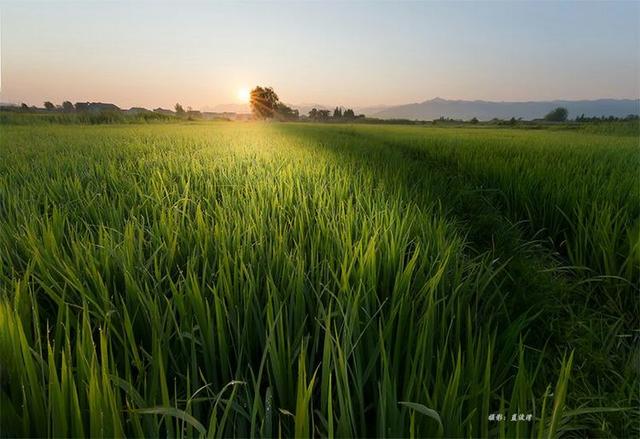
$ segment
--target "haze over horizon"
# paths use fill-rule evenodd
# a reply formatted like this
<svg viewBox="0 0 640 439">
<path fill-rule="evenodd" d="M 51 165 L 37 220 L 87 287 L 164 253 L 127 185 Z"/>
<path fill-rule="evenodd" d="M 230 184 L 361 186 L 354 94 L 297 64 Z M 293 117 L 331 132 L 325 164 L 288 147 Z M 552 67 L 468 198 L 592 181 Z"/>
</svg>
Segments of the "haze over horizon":
<svg viewBox="0 0 640 439">
<path fill-rule="evenodd" d="M 59 104 L 62 100 L 111 102 L 122 107 L 172 107 L 175 102 L 198 109 L 238 103 L 239 89 L 260 85 L 272 85 L 283 101 L 300 106 L 306 103 L 362 107 L 409 104 L 439 97 L 453 100 L 522 101 L 574 100 L 608 98 L 629 99 L 640 98 L 640 4 L 636 2 L 589 3 L 585 2 L 539 3 L 466 3 L 463 9 L 457 3 L 270 3 L 131 2 L 42 2 L 38 3 L 0 0 L 1 101 L 41 105 L 45 99 Z"/>
</svg>

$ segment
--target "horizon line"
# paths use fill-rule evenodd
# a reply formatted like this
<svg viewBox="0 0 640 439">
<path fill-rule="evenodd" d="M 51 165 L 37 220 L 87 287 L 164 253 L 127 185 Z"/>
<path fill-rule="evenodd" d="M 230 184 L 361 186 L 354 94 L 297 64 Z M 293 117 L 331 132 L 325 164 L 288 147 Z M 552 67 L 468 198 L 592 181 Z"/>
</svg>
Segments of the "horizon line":
<svg viewBox="0 0 640 439">
<path fill-rule="evenodd" d="M 557 98 L 541 100 L 501 100 L 481 99 L 447 98 L 437 96 L 432 98 L 423 100 L 396 104 L 383 104 L 385 103 L 364 105 L 343 104 L 303 103 L 287 103 L 287 105 L 294 106 L 298 106 L 311 107 L 315 105 L 330 108 L 336 107 L 347 108 L 353 108 L 394 107 L 421 104 L 434 101 L 463 102 L 506 103 L 536 103 L 559 102 L 590 102 L 607 100 L 622 101 L 640 101 L 640 96 L 636 97 L 629 97 L 617 98 L 613 97 L 579 98 L 575 99 L 567 98 Z M 228 102 L 205 105 L 198 108 L 192 107 L 187 104 L 183 104 L 183 106 L 192 108 L 192 111 L 221 112 L 231 112 L 229 111 L 214 111 L 214 107 L 226 106 L 249 107 L 250 103 L 242 103 Z M 69 101 L 73 103 L 83 103 L 87 102 L 92 103 L 112 104 L 126 110 L 128 106 L 123 106 L 112 101 L 90 100 L 78 100 L 72 101 L 67 99 L 60 102 Z M 0 102 L 0 106 L 19 106 L 26 103 L 29 107 L 41 108 L 36 104 L 32 104 L 26 101 L 14 102 Z M 147 109 L 147 107 L 142 105 L 134 104 L 128 108 L 143 108 Z M 161 105 L 154 109 L 171 109 L 176 104 L 171 104 L 169 108 L 165 108 Z M 43 99 L 39 104 L 41 105 L 45 102 L 50 102 L 55 103 L 47 99 Z M 176 103 L 180 103 L 179 99 Z"/>
</svg>

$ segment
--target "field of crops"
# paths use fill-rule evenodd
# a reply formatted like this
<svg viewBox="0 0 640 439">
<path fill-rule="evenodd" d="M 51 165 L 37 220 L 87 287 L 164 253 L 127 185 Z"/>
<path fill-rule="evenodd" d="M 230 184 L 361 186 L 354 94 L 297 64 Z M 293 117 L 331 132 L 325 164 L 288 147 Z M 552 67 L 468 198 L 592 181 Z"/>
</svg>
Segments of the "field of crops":
<svg viewBox="0 0 640 439">
<path fill-rule="evenodd" d="M 546 130 L 249 123 L 1 126 L 0 135 L 0 436 L 89 436 L 390 437 L 555 437 L 560 435 L 632 437 L 640 434 L 640 297 L 640 149 L 636 135 L 575 130 Z"/>
</svg>

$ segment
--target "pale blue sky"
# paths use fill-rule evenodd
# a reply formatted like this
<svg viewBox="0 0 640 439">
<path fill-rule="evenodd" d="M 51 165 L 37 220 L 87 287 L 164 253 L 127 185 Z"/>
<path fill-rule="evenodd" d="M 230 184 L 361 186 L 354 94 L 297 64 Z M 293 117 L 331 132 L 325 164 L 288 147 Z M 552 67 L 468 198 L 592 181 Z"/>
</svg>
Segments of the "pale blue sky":
<svg viewBox="0 0 640 439">
<path fill-rule="evenodd" d="M 237 101 L 238 89 L 260 84 L 273 86 L 284 101 L 292 103 L 316 103 L 361 106 L 415 102 L 438 96 L 451 99 L 530 100 L 640 97 L 640 2 L 328 2 L 194 2 L 100 1 L 24 2 L 0 0 L 2 83 L 0 102 L 23 102 L 40 105 L 45 100 L 102 100 L 123 106 L 170 107 L 177 101 L 197 109 Z"/>
</svg>

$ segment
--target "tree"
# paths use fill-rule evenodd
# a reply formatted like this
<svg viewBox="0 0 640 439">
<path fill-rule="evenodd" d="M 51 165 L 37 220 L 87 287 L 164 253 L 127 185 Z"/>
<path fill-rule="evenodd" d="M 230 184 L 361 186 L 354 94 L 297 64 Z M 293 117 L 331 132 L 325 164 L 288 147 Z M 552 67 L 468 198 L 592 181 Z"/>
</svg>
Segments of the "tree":
<svg viewBox="0 0 640 439">
<path fill-rule="evenodd" d="M 341 108 L 340 107 L 336 107 L 334 110 L 333 114 L 333 118 L 336 119 L 340 119 L 343 117 L 343 113 Z"/>
<path fill-rule="evenodd" d="M 63 111 L 67 112 L 71 112 L 74 111 L 74 107 L 72 103 L 69 101 L 65 101 L 62 103 L 62 107 Z"/>
<path fill-rule="evenodd" d="M 343 114 L 343 118 L 348 119 L 353 119 L 355 118 L 355 114 L 353 109 L 346 109 Z"/>
<path fill-rule="evenodd" d="M 45 101 L 47 102 L 44 102 L 44 108 L 47 110 L 51 111 L 55 109 L 55 107 L 53 103 L 49 101 Z"/>
<path fill-rule="evenodd" d="M 545 120 L 555 122 L 563 122 L 567 120 L 568 115 L 568 111 L 566 108 L 562 107 L 557 107 L 546 115 L 544 118 Z"/>
<path fill-rule="evenodd" d="M 250 104 L 252 112 L 256 118 L 261 119 L 273 118 L 278 109 L 279 99 L 272 87 L 265 87 L 257 86 L 250 92 Z"/>
<path fill-rule="evenodd" d="M 283 121 L 292 120 L 297 120 L 299 117 L 299 112 L 297 109 L 293 109 L 281 102 L 277 102 L 275 111 L 274 116 L 279 120 L 285 120 Z"/>
<path fill-rule="evenodd" d="M 24 111 L 27 111 L 29 108 L 27 104 L 26 103 L 22 103 L 21 105 L 21 109 Z"/>
<path fill-rule="evenodd" d="M 479 122 L 479 120 L 475 117 L 473 117 L 470 121 L 471 124 L 478 124 Z"/>
<path fill-rule="evenodd" d="M 177 103 L 176 103 L 174 108 L 177 115 L 181 116 L 185 114 L 185 111 L 181 104 Z"/>
</svg>

